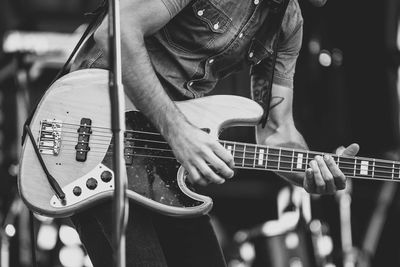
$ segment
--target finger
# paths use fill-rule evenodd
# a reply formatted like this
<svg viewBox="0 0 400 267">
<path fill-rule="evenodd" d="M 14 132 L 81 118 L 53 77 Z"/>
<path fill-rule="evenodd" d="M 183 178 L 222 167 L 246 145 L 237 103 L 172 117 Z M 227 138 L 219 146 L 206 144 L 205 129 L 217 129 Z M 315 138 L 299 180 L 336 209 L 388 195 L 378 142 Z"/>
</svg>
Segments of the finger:
<svg viewBox="0 0 400 267">
<path fill-rule="evenodd" d="M 230 178 L 232 178 L 234 174 L 234 171 L 228 167 L 224 161 L 223 161 L 218 157 L 211 151 L 206 157 L 207 162 L 210 163 L 211 166 L 216 173 L 227 179 Z"/>
<path fill-rule="evenodd" d="M 342 171 L 340 170 L 338 166 L 331 155 L 325 155 L 324 158 L 324 160 L 327 166 L 331 173 L 332 173 L 335 185 L 338 190 L 341 190 L 345 188 L 346 184 L 346 178 Z"/>
<path fill-rule="evenodd" d="M 316 160 L 322 176 L 325 182 L 326 193 L 332 194 L 336 191 L 336 187 L 334 181 L 333 176 L 331 172 L 325 162 L 322 156 L 316 156 L 315 160 Z"/>
<path fill-rule="evenodd" d="M 305 179 L 303 181 L 303 186 L 305 190 L 309 193 L 313 193 L 316 192 L 316 188 L 315 183 L 313 177 L 313 170 L 310 168 L 308 168 L 305 173 Z"/>
<path fill-rule="evenodd" d="M 213 148 L 215 154 L 227 165 L 232 169 L 235 167 L 234 158 L 232 154 L 221 145 L 218 142 Z"/>
<path fill-rule="evenodd" d="M 335 154 L 338 155 L 342 155 L 345 149 L 345 147 L 343 146 L 338 147 L 335 151 Z"/>
<path fill-rule="evenodd" d="M 341 156 L 342 155 L 347 156 L 354 156 L 358 153 L 360 148 L 358 144 L 354 143 L 350 145 L 342 152 Z"/>
<path fill-rule="evenodd" d="M 203 178 L 211 182 L 218 184 L 223 184 L 225 181 L 225 179 L 224 179 L 218 175 L 204 162 L 199 162 L 197 166 L 198 166 L 198 170 L 199 170 Z"/>
<path fill-rule="evenodd" d="M 188 176 L 188 180 L 193 184 L 198 184 L 204 186 L 208 185 L 208 181 L 202 178 L 202 177 L 195 167 L 193 166 L 189 166 L 185 168 L 189 175 Z"/>
<path fill-rule="evenodd" d="M 321 194 L 325 192 L 326 189 L 324 179 L 323 181 L 322 175 L 319 168 L 318 163 L 317 164 L 316 160 L 311 160 L 309 164 L 312 170 L 315 184 L 316 186 L 316 192 Z"/>
</svg>

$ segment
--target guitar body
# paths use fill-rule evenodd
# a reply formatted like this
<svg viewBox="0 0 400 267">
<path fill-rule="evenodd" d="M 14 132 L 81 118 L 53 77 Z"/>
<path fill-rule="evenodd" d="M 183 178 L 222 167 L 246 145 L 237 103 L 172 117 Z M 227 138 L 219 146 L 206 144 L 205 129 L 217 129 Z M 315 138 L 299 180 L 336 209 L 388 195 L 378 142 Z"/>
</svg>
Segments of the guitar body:
<svg viewBox="0 0 400 267">
<path fill-rule="evenodd" d="M 21 196 L 25 203 L 35 212 L 52 217 L 66 217 L 85 209 L 111 197 L 114 189 L 114 181 L 112 161 L 111 109 L 108 88 L 108 70 L 91 69 L 77 71 L 64 76 L 51 86 L 42 99 L 29 126 L 37 143 L 33 144 L 29 138 L 25 138 L 20 165 L 18 183 Z M 167 144 L 146 119 L 126 97 L 126 127 L 125 156 L 128 178 L 128 197 L 136 202 L 162 214 L 179 217 L 192 217 L 205 214 L 212 208 L 212 200 L 208 197 L 197 194 L 186 182 L 185 171 L 174 158 Z M 222 128 L 239 125 L 256 125 L 263 114 L 262 108 L 250 99 L 234 96 L 213 96 L 175 103 L 191 123 L 202 129 L 207 129 L 216 140 Z M 51 187 L 34 150 L 34 145 L 38 147 L 45 164 L 51 174 L 66 194 L 65 201 L 58 199 Z M 149 142 L 154 145 L 151 150 L 141 143 Z"/>
</svg>

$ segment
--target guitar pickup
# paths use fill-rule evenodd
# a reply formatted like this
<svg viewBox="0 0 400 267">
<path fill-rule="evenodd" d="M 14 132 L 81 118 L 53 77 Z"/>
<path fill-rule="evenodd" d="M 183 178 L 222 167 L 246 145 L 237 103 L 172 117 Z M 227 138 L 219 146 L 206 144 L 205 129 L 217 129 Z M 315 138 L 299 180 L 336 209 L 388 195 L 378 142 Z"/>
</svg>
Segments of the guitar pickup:
<svg viewBox="0 0 400 267">
<path fill-rule="evenodd" d="M 85 162 L 87 159 L 87 155 L 90 150 L 89 143 L 90 137 L 92 133 L 92 128 L 91 130 L 92 123 L 91 119 L 86 118 L 82 118 L 81 120 L 79 129 L 77 130 L 78 134 L 78 142 L 76 146 L 75 145 L 76 155 L 76 160 L 80 162 Z"/>
</svg>

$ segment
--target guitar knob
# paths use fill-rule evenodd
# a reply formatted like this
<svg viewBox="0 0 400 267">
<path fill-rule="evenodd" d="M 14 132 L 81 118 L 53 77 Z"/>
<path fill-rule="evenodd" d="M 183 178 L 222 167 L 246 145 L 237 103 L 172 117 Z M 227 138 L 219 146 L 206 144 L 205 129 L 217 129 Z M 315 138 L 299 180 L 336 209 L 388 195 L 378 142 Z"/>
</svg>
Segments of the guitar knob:
<svg viewBox="0 0 400 267">
<path fill-rule="evenodd" d="M 112 178 L 112 173 L 109 171 L 103 171 L 101 175 L 101 180 L 106 183 L 110 182 Z"/>
<path fill-rule="evenodd" d="M 76 196 L 80 196 L 82 192 L 82 190 L 79 186 L 75 186 L 73 189 L 73 194 Z"/>
<path fill-rule="evenodd" d="M 89 178 L 86 183 L 87 188 L 91 190 L 93 190 L 97 187 L 98 183 L 96 179 L 94 178 Z"/>
</svg>

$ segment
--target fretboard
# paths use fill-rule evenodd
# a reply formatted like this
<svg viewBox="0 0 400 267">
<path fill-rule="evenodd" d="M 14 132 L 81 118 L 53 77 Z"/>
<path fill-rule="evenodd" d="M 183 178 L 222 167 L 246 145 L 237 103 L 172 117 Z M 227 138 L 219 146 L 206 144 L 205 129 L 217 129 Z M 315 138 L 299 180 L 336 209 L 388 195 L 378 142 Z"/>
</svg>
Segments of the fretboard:
<svg viewBox="0 0 400 267">
<path fill-rule="evenodd" d="M 331 155 L 343 173 L 348 177 L 360 178 L 378 180 L 395 180 L 400 181 L 400 162 L 360 157 L 355 157 L 339 156 L 327 153 L 300 150 L 285 148 L 280 148 L 242 143 L 227 141 L 219 141 L 234 157 L 235 164 L 236 168 L 253 169 L 286 172 L 304 172 L 309 166 L 309 162 L 314 159 L 317 155 Z"/>
</svg>

